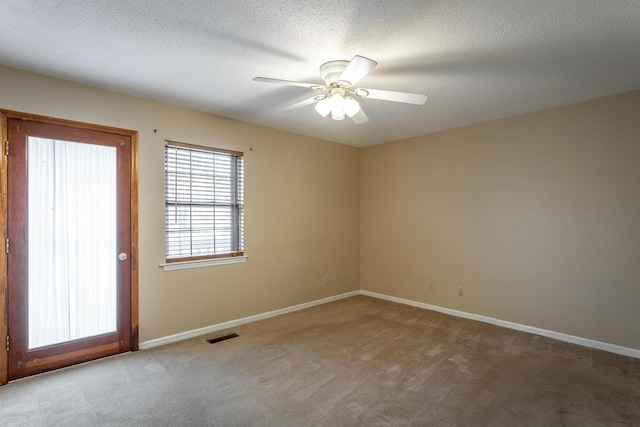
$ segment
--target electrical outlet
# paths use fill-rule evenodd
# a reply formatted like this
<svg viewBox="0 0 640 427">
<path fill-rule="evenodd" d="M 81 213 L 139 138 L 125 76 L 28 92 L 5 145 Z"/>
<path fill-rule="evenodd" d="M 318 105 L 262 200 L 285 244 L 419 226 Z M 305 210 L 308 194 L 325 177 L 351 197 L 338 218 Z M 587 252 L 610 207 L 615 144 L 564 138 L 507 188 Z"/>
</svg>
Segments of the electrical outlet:
<svg viewBox="0 0 640 427">
<path fill-rule="evenodd" d="M 329 285 L 330 276 L 329 275 L 325 275 L 324 278 L 324 282 L 323 280 L 324 285 Z"/>
<path fill-rule="evenodd" d="M 460 296 L 464 296 L 464 289 L 463 287 L 459 287 L 458 290 L 458 295 Z"/>
</svg>

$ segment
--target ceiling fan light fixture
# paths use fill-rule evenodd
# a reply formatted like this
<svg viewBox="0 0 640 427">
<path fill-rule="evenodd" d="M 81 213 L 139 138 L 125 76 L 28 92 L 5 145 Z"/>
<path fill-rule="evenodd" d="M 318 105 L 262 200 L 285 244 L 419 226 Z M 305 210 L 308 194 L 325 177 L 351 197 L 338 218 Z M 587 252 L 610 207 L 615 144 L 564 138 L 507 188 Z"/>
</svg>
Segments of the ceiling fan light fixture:
<svg viewBox="0 0 640 427">
<path fill-rule="evenodd" d="M 345 114 L 344 110 L 340 109 L 335 109 L 337 110 L 332 109 L 331 112 L 331 116 L 333 120 L 335 120 L 339 121 L 344 119 L 345 118 Z"/>
<path fill-rule="evenodd" d="M 330 106 L 331 110 L 331 115 L 333 120 L 343 120 L 345 117 L 345 113 L 344 109 L 345 103 L 345 99 L 342 94 L 337 91 L 330 96 L 329 101 Z"/>
<path fill-rule="evenodd" d="M 345 99 L 344 98 L 341 94 L 336 92 L 337 93 L 333 93 L 330 97 L 329 100 L 332 110 L 335 109 L 342 109 L 344 104 Z"/>
<path fill-rule="evenodd" d="M 361 108 L 359 104 L 356 100 L 351 97 L 347 97 L 344 102 L 344 111 L 347 116 L 352 117 L 356 115 L 361 109 Z"/>
<path fill-rule="evenodd" d="M 376 89 L 365 89 L 355 87 L 361 79 L 377 66 L 377 62 L 356 54 L 351 61 L 337 60 L 325 62 L 320 68 L 320 74 L 326 85 L 261 77 L 255 77 L 253 81 L 282 84 L 301 87 L 322 92 L 318 95 L 301 101 L 281 110 L 286 111 L 307 106 L 315 103 L 314 109 L 323 117 L 327 117 L 330 113 L 333 120 L 343 120 L 347 116 L 351 118 L 355 124 L 368 123 L 369 119 L 361 108 L 357 98 L 364 98 L 408 104 L 423 105 L 427 99 L 426 95 L 406 92 L 400 92 Z"/>
<path fill-rule="evenodd" d="M 315 110 L 323 117 L 325 117 L 332 111 L 330 102 L 328 98 L 325 98 L 317 102 L 315 106 Z"/>
</svg>

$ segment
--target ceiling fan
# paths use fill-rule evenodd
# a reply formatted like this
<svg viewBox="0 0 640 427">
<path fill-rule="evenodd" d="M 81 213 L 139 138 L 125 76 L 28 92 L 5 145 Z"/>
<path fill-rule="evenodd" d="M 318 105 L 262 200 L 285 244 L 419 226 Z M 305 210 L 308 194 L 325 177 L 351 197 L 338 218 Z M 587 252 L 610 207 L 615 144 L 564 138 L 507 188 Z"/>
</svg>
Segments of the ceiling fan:
<svg viewBox="0 0 640 427">
<path fill-rule="evenodd" d="M 320 73 L 325 85 L 261 77 L 255 77 L 253 81 L 288 85 L 302 87 L 323 92 L 318 95 L 309 98 L 285 108 L 281 111 L 288 111 L 316 103 L 315 110 L 324 117 L 330 115 L 335 120 L 343 120 L 347 115 L 357 124 L 368 122 L 368 118 L 355 98 L 366 98 L 418 105 L 423 105 L 427 99 L 427 95 L 375 89 L 354 88 L 354 85 L 370 72 L 378 63 L 362 56 L 355 55 L 351 61 L 341 60 L 335 60 L 324 63 L 320 68 Z"/>
</svg>

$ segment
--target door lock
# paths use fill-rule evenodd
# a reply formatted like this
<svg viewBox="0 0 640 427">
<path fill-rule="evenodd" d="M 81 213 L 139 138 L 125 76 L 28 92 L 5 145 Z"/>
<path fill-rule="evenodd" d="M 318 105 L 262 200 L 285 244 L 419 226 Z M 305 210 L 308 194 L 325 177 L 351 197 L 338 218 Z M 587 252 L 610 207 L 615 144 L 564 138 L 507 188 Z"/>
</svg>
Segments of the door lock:
<svg viewBox="0 0 640 427">
<path fill-rule="evenodd" d="M 128 255 L 127 254 L 123 252 L 118 255 L 118 259 L 121 261 L 125 261 L 128 257 Z"/>
</svg>

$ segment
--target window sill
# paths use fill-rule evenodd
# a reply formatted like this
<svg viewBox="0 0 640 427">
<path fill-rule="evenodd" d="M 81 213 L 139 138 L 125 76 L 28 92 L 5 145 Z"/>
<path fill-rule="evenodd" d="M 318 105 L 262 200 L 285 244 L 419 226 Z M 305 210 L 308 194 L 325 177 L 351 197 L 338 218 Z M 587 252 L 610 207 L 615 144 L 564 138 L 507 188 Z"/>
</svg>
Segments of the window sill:
<svg viewBox="0 0 640 427">
<path fill-rule="evenodd" d="M 243 263 L 247 261 L 248 257 L 246 256 L 235 256 L 237 257 L 219 258 L 210 259 L 191 261 L 186 261 L 170 263 L 165 263 L 160 265 L 164 271 L 169 271 L 185 269 L 204 267 L 218 265 L 228 264 Z"/>
</svg>

